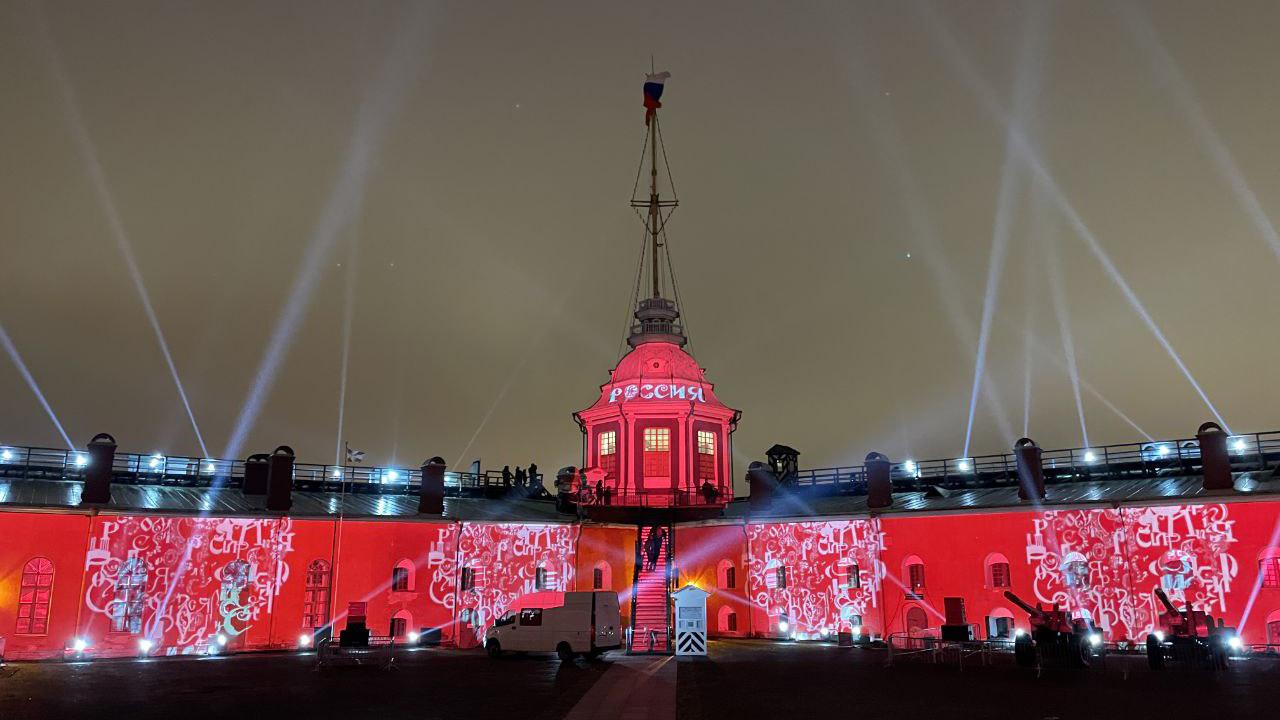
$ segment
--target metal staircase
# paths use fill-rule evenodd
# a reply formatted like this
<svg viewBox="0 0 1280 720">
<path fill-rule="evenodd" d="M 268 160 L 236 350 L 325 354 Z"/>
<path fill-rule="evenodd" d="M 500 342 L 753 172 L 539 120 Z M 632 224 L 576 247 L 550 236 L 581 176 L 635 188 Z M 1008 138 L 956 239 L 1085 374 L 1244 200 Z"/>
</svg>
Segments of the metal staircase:
<svg viewBox="0 0 1280 720">
<path fill-rule="evenodd" d="M 670 595 L 674 581 L 673 562 L 673 526 L 640 527 L 637 533 L 633 590 L 631 601 L 631 631 L 628 636 L 628 652 L 632 654 L 670 654 L 669 629 L 671 625 L 671 610 Z M 664 532 L 655 564 L 650 568 L 646 542 L 655 528 Z"/>
</svg>

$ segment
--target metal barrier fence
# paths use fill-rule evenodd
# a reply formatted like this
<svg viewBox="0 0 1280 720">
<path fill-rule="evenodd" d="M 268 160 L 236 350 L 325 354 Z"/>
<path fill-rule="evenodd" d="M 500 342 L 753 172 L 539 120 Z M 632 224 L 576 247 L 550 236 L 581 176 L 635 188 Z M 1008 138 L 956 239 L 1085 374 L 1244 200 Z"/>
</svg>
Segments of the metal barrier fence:
<svg viewBox="0 0 1280 720">
<path fill-rule="evenodd" d="M 112 463 L 113 482 L 193 488 L 240 485 L 245 473 L 245 461 L 117 452 Z M 295 463 L 293 469 L 294 488 L 302 490 L 388 494 L 413 494 L 421 484 L 421 470 L 415 468 L 342 466 Z M 90 454 L 82 451 L 30 447 L 0 446 L 0 479 L 21 479 L 82 481 L 90 462 Z M 444 480 L 446 490 L 456 494 L 505 490 L 516 486 L 504 482 L 501 471 L 485 471 L 478 473 L 446 471 Z M 541 485 L 544 476 L 540 473 L 526 485 L 535 489 Z"/>
<path fill-rule="evenodd" d="M 1046 483 L 1137 479 L 1199 473 L 1202 467 L 1198 440 L 1181 439 L 1042 451 L 1042 467 Z M 1018 482 L 1016 457 L 1013 453 L 952 459 L 919 461 L 908 460 L 891 465 L 890 476 L 894 491 L 920 491 L 932 486 L 956 489 L 1016 486 Z M 1233 472 L 1262 471 L 1280 468 L 1280 430 L 1229 436 L 1228 451 Z M 795 475 L 794 486 L 798 488 L 825 488 L 839 494 L 866 494 L 866 465 L 852 466 L 801 470 Z"/>
</svg>

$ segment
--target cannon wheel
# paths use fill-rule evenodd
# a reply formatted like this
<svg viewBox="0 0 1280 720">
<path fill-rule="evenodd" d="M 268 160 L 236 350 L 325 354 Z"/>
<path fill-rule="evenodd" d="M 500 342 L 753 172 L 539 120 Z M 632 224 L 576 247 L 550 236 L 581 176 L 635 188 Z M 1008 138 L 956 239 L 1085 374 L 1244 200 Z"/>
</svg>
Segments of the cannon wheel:
<svg viewBox="0 0 1280 720">
<path fill-rule="evenodd" d="M 1067 639 L 1068 659 L 1072 667 L 1081 668 L 1089 668 L 1091 663 L 1091 653 L 1089 644 L 1084 635 L 1073 633 Z"/>
<path fill-rule="evenodd" d="M 1016 664 L 1022 667 L 1034 667 L 1036 663 L 1036 650 L 1032 640 L 1028 635 L 1022 634 L 1015 639 L 1014 646 L 1014 653 Z"/>
<path fill-rule="evenodd" d="M 1164 649 L 1162 645 L 1153 634 L 1149 634 L 1146 641 L 1147 655 L 1149 668 L 1153 670 L 1160 670 L 1164 668 L 1165 662 Z"/>
</svg>

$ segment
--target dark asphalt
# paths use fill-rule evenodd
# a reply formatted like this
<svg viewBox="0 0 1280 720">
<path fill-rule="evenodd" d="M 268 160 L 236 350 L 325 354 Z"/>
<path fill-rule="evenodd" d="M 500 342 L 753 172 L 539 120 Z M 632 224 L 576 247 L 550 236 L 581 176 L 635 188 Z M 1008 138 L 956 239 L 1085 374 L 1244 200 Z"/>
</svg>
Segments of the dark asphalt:
<svg viewBox="0 0 1280 720">
<path fill-rule="evenodd" d="M 1092 719 L 1273 717 L 1280 704 L 1280 660 L 1238 660 L 1228 672 L 1216 673 L 1173 667 L 1159 674 L 1148 671 L 1142 658 L 1112 656 L 1104 666 L 1082 671 L 1048 669 L 1041 677 L 1012 665 L 1010 656 L 998 656 L 993 667 L 938 665 L 903 658 L 886 668 L 882 652 L 820 645 L 737 641 L 712 643 L 709 660 L 680 660 L 676 666 L 678 718 L 729 719 L 928 718 Z M 550 655 L 509 656 L 494 663 L 479 652 L 424 650 L 400 654 L 394 670 L 338 668 L 317 672 L 311 655 L 247 655 L 216 659 L 174 659 L 72 663 L 12 664 L 0 669 L 0 720 L 67 719 L 175 720 L 273 718 L 419 718 L 536 720 L 565 717 L 608 670 L 616 666 L 615 680 L 635 671 L 633 660 L 583 662 L 562 666 Z M 660 715 L 633 697 L 615 715 L 648 718 Z M 610 716 L 594 708 L 589 717 Z"/>
<path fill-rule="evenodd" d="M 682 718 L 716 719 L 771 718 L 786 720 L 837 718 L 912 720 L 948 720 L 952 718 L 992 718 L 1020 720 L 1122 718 L 1129 720 L 1166 717 L 1171 720 L 1275 717 L 1280 705 L 1280 661 L 1267 659 L 1237 661 L 1229 671 L 1217 673 L 1171 667 L 1160 673 L 1149 671 L 1144 657 L 1110 655 L 1105 664 L 1086 670 L 1046 669 L 1041 677 L 1013 664 L 1011 655 L 994 656 L 992 666 L 982 667 L 968 661 L 962 671 L 955 663 L 935 666 L 920 659 L 899 658 L 892 667 L 884 667 L 884 652 L 810 644 L 790 645 L 748 641 L 711 643 L 714 662 L 681 662 L 678 669 L 678 698 Z"/>
</svg>

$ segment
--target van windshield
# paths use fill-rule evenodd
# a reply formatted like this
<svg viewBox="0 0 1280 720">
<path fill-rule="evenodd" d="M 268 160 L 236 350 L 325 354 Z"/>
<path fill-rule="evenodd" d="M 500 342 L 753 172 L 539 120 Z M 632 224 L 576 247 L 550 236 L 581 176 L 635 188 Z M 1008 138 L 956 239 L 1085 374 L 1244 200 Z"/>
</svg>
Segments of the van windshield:
<svg viewBox="0 0 1280 720">
<path fill-rule="evenodd" d="M 495 626 L 511 625 L 514 621 L 518 614 L 513 611 L 509 611 L 501 617 L 497 619 L 494 623 Z"/>
</svg>

